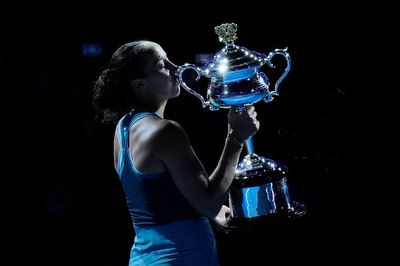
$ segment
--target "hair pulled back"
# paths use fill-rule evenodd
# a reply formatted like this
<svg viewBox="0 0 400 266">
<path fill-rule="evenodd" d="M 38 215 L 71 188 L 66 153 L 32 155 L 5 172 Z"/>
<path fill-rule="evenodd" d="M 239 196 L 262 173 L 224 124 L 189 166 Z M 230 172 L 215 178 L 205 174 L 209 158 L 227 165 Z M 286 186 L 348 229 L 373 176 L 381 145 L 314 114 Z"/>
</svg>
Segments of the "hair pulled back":
<svg viewBox="0 0 400 266">
<path fill-rule="evenodd" d="M 101 74 L 97 76 L 94 82 L 94 89 L 92 99 L 92 103 L 96 111 L 96 119 L 97 119 L 106 124 L 114 124 L 126 113 L 132 109 L 135 102 L 132 91 L 131 81 L 135 79 L 144 78 L 145 74 L 144 70 L 146 61 L 146 55 L 150 52 L 151 48 L 149 48 L 148 41 L 141 40 L 128 43 L 122 45 L 115 51 L 110 60 L 109 66 L 102 70 Z"/>
</svg>

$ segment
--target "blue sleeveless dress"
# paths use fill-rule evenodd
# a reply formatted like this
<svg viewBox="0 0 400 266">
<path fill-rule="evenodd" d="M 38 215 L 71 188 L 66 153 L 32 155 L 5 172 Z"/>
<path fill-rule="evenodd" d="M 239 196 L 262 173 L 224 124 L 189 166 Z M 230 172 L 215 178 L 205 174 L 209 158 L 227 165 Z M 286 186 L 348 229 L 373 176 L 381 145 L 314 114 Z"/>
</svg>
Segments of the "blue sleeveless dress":
<svg viewBox="0 0 400 266">
<path fill-rule="evenodd" d="M 131 112 L 123 117 L 119 122 L 116 129 L 117 136 L 120 147 L 119 151 L 117 172 L 120 178 L 135 231 L 135 239 L 131 250 L 129 266 L 169 265 L 214 266 L 219 265 L 214 234 L 208 220 L 200 215 L 194 210 L 176 187 L 169 173 L 147 174 L 139 171 L 134 165 L 129 149 L 129 134 L 131 126 L 144 117 L 151 115 L 159 116 L 155 113 L 142 112 L 138 113 Z"/>
</svg>

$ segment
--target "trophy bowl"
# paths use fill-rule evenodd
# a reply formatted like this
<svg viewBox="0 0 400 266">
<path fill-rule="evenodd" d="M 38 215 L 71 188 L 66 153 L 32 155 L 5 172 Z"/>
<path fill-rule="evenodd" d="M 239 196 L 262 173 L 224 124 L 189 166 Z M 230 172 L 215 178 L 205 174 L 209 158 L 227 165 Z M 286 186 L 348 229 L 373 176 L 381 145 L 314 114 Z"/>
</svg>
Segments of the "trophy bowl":
<svg viewBox="0 0 400 266">
<path fill-rule="evenodd" d="M 262 73 L 257 73 L 246 79 L 241 81 L 234 81 L 229 83 L 217 82 L 211 82 L 209 85 L 209 94 L 208 99 L 211 105 L 215 108 L 230 108 L 233 106 L 244 106 L 253 104 L 268 97 L 269 94 L 268 89 L 269 85 L 269 81 L 265 74 L 261 72 Z M 242 90 L 244 88 L 254 88 L 250 91 Z"/>
<path fill-rule="evenodd" d="M 202 67 L 187 63 L 179 67 L 177 73 L 180 86 L 198 98 L 201 102 L 203 109 L 207 107 L 213 111 L 223 108 L 227 109 L 232 108 L 242 112 L 249 106 L 262 100 L 267 103 L 273 101 L 274 97 L 279 95 L 278 89 L 281 82 L 289 72 L 291 64 L 291 58 L 286 49 L 276 49 L 267 55 L 250 50 L 245 47 L 239 46 L 234 43 L 236 39 L 237 23 L 226 23 L 214 28 L 221 42 L 226 46 L 218 52 Z M 217 228 L 226 232 L 235 231 L 250 230 L 269 225 L 273 221 L 290 220 L 304 215 L 307 210 L 306 206 L 290 199 L 287 181 L 287 167 L 270 159 L 262 157 L 254 152 L 253 139 L 249 138 L 245 141 L 247 154 L 237 166 L 234 179 L 229 191 L 229 203 L 231 211 L 225 224 L 217 224 Z M 270 82 L 267 76 L 260 70 L 266 63 L 274 69 L 271 59 L 276 55 L 280 55 L 285 58 L 287 65 L 281 77 L 276 81 L 273 89 L 270 88 Z M 196 72 L 196 81 L 205 76 L 209 81 L 205 98 L 199 93 L 188 86 L 183 78 L 183 72 L 189 69 Z"/>
</svg>

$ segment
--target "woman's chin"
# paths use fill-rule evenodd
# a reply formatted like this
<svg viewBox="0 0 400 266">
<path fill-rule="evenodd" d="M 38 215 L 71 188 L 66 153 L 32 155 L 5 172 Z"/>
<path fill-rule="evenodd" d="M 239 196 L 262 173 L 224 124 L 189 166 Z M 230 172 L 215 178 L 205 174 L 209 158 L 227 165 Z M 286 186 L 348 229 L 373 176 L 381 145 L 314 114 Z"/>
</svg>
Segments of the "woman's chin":
<svg viewBox="0 0 400 266">
<path fill-rule="evenodd" d="M 174 94 L 173 98 L 175 98 L 179 96 L 181 91 L 180 86 L 178 85 Z"/>
</svg>

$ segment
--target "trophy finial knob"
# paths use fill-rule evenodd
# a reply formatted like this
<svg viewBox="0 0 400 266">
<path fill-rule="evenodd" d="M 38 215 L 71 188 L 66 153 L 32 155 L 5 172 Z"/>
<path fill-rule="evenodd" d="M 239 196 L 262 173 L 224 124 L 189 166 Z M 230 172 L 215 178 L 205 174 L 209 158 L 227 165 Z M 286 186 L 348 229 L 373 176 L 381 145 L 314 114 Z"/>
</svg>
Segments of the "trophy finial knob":
<svg viewBox="0 0 400 266">
<path fill-rule="evenodd" d="M 237 38 L 236 34 L 237 30 L 237 24 L 235 23 L 225 23 L 215 27 L 215 32 L 218 36 L 219 37 L 219 41 L 224 43 L 226 44 L 230 44 L 234 42 Z"/>
</svg>

